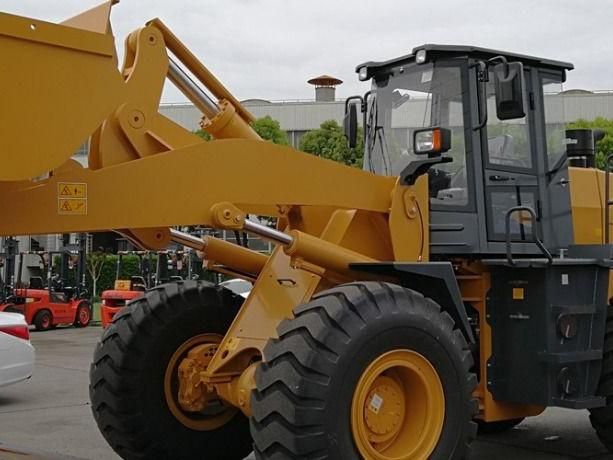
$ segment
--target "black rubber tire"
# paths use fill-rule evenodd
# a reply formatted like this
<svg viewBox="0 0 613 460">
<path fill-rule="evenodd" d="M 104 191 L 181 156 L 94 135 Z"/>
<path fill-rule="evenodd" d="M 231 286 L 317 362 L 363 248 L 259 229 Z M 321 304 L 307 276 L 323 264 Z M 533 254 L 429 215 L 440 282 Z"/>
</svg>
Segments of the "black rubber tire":
<svg viewBox="0 0 613 460">
<path fill-rule="evenodd" d="M 171 356 L 186 340 L 205 332 L 224 335 L 243 302 L 242 298 L 225 289 L 206 282 L 186 281 L 159 286 L 147 292 L 144 296 L 134 300 L 119 312 L 104 333 L 96 349 L 90 371 L 90 397 L 94 417 L 104 437 L 117 454 L 126 459 L 216 459 L 239 460 L 247 456 L 252 450 L 248 419 L 239 411 L 228 423 L 218 429 L 210 431 L 195 431 L 181 424 L 170 411 L 164 396 L 164 375 Z"/>
<path fill-rule="evenodd" d="M 282 321 L 278 329 L 279 339 L 272 339 L 264 349 L 265 362 L 256 371 L 257 388 L 252 395 L 251 429 L 257 459 L 317 459 L 352 460 L 360 457 L 353 441 L 350 420 L 351 405 L 356 384 L 364 370 L 375 358 L 388 351 L 400 348 L 415 350 L 431 362 L 440 377 L 446 397 L 445 405 L 446 415 L 440 441 L 429 459 L 436 460 L 458 460 L 466 457 L 478 429 L 474 420 L 478 405 L 472 394 L 477 382 L 475 374 L 471 371 L 473 360 L 467 342 L 459 330 L 455 329 L 453 319 L 434 302 L 413 291 L 392 284 L 368 282 L 343 285 L 318 294 L 308 303 L 295 309 L 295 319 Z"/>
<path fill-rule="evenodd" d="M 37 331 L 46 331 L 55 327 L 52 323 L 53 320 L 51 312 L 48 310 L 44 309 L 37 312 L 33 319 L 33 323 Z M 48 321 L 45 320 L 48 318 Z"/>
<path fill-rule="evenodd" d="M 92 319 L 92 310 L 88 302 L 86 301 L 82 301 L 77 308 L 73 325 L 76 328 L 83 328 L 87 327 L 90 323 Z M 89 317 L 86 323 L 81 322 L 80 319 L 80 313 L 82 309 L 88 309 L 89 311 Z"/>
<path fill-rule="evenodd" d="M 597 394 L 606 398 L 606 406 L 600 408 L 590 409 L 590 421 L 600 440 L 609 451 L 613 453 L 613 306 L 608 306 L 603 354 L 601 374 Z"/>
<path fill-rule="evenodd" d="M 478 427 L 478 434 L 483 435 L 491 435 L 503 433 L 510 430 L 524 421 L 524 418 L 513 419 L 493 422 L 485 422 L 480 420 L 476 420 Z"/>
</svg>

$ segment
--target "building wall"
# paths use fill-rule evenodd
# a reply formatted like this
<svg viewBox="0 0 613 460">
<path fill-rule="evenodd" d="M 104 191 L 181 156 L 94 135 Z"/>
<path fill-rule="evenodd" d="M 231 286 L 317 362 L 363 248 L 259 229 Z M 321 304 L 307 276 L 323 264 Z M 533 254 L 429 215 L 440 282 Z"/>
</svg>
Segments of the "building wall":
<svg viewBox="0 0 613 460">
<path fill-rule="evenodd" d="M 246 108 L 257 118 L 268 116 L 278 121 L 282 129 L 287 132 L 291 143 L 294 147 L 298 147 L 300 138 L 308 131 L 319 128 L 322 122 L 332 119 L 342 124 L 344 112 L 344 101 L 327 102 L 303 101 L 269 102 L 260 100 L 252 100 L 245 102 Z M 581 118 L 590 120 L 598 117 L 613 118 L 613 92 L 597 92 L 595 93 L 578 93 L 547 95 L 548 98 L 561 98 L 563 102 L 559 120 L 571 122 Z M 169 118 L 187 129 L 198 130 L 201 114 L 192 104 L 167 104 L 161 106 L 160 112 Z M 423 112 L 424 100 L 414 99 L 404 104 L 402 108 L 407 113 L 406 126 L 420 126 L 423 118 Z"/>
</svg>

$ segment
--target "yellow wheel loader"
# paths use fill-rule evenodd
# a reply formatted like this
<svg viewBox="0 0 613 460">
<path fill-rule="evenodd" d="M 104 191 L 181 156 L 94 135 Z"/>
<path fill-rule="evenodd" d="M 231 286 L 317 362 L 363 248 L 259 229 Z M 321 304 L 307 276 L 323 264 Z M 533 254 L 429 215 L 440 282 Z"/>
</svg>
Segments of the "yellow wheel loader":
<svg viewBox="0 0 613 460">
<path fill-rule="evenodd" d="M 156 287 L 117 314 L 95 351 L 90 388 L 93 414 L 104 438 L 125 459 L 242 459 L 254 449 L 258 459 L 458 460 L 466 456 L 479 427 L 486 432 L 505 429 L 552 406 L 591 410 L 592 423 L 606 446 L 613 449 L 612 359 L 610 296 L 612 247 L 609 243 L 609 175 L 594 168 L 594 144 L 601 135 L 585 130 L 566 131 L 559 92 L 570 63 L 468 46 L 424 45 L 387 62 L 368 62 L 356 68 L 360 80 L 373 82 L 368 93 L 347 100 L 345 127 L 349 142 L 354 145 L 360 113 L 365 135 L 364 170 L 358 170 L 260 140 L 249 124 L 254 118 L 158 18 L 128 36 L 120 71 L 109 21 L 112 0 L 59 24 L 0 13 L 0 84 L 5 89 L 0 107 L 0 235 L 116 231 L 143 249 L 162 250 L 172 241 L 202 252 L 210 266 L 256 283 L 247 299 L 208 283 L 187 281 Z M 216 139 L 208 143 L 158 113 L 165 79 L 176 85 L 203 113 L 202 127 Z M 198 225 L 253 234 L 275 243 L 270 257 L 213 237 L 197 238 L 172 229 L 180 225 Z M 89 140 L 88 167 L 82 167 L 70 157 L 85 139 Z M 276 229 L 247 218 L 258 214 L 276 219 Z"/>
</svg>

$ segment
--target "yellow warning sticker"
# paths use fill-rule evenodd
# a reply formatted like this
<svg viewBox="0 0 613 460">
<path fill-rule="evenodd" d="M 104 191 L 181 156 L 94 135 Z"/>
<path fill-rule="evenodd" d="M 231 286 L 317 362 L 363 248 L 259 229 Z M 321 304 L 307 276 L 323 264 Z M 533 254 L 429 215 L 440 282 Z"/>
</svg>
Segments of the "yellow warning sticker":
<svg viewBox="0 0 613 460">
<path fill-rule="evenodd" d="M 87 183 L 59 182 L 58 185 L 58 213 L 65 215 L 87 215 Z"/>
<path fill-rule="evenodd" d="M 87 198 L 87 183 L 76 183 L 58 182 L 58 198 Z"/>
<path fill-rule="evenodd" d="M 525 297 L 524 288 L 513 288 L 512 291 L 512 296 L 513 300 L 524 300 Z"/>
<path fill-rule="evenodd" d="M 58 214 L 81 215 L 87 215 L 87 198 L 60 198 L 58 201 Z"/>
</svg>

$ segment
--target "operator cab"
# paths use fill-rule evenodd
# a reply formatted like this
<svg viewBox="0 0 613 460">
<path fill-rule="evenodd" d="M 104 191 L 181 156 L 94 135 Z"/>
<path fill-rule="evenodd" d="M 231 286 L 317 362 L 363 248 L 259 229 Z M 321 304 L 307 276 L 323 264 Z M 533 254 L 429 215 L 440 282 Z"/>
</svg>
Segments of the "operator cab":
<svg viewBox="0 0 613 460">
<path fill-rule="evenodd" d="M 429 44 L 415 48 L 411 54 L 383 62 L 368 62 L 356 67 L 361 81 L 372 80 L 372 89 L 362 97 L 354 97 L 347 100 L 346 133 L 350 139 L 356 134 L 356 106 L 362 109 L 365 141 L 364 169 L 376 174 L 405 177 L 409 174 L 427 174 L 429 185 L 431 255 L 495 256 L 505 253 L 507 236 L 513 243 L 513 253 L 531 255 L 542 253 L 534 241 L 538 235 L 550 251 L 555 252 L 574 243 L 566 155 L 566 139 L 563 101 L 559 96 L 567 71 L 573 68 L 572 64 L 476 47 Z M 432 128 L 437 128 L 435 135 L 450 142 L 447 151 L 431 152 L 426 156 L 420 154 L 420 139 L 424 134 L 432 136 Z M 533 225 L 539 226 L 535 235 Z M 530 218 L 533 211 L 535 222 Z"/>
</svg>

